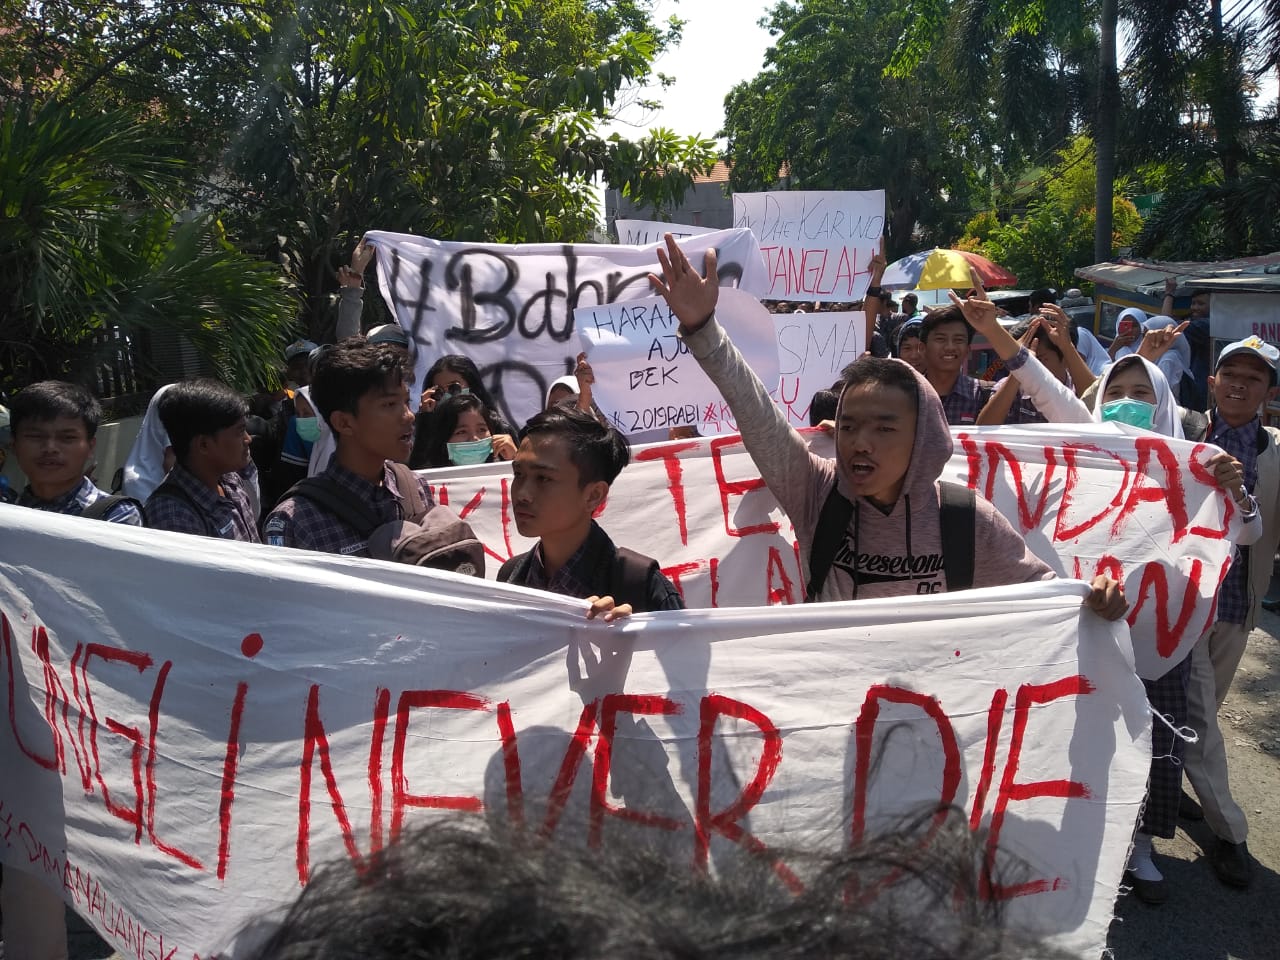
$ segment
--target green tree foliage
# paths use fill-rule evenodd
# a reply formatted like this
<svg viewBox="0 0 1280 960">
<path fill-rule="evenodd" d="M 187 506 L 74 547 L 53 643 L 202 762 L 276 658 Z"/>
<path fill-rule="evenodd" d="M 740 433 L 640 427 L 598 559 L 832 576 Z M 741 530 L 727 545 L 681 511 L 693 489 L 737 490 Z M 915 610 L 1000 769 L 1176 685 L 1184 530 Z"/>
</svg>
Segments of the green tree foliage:
<svg viewBox="0 0 1280 960">
<path fill-rule="evenodd" d="M 293 299 L 278 269 L 230 249 L 216 220 L 207 215 L 177 223 L 171 201 L 180 194 L 185 165 L 152 133 L 123 114 L 97 111 L 82 114 L 51 100 L 38 109 L 23 101 L 13 101 L 0 114 L 0 390 L 10 391 L 40 378 L 59 377 L 89 381 L 105 347 L 103 333 L 141 339 L 158 330 L 181 333 L 211 358 L 228 381 L 246 388 L 264 381 L 293 320 Z"/>
<path fill-rule="evenodd" d="M 992 145 L 980 104 L 952 95 L 933 66 L 927 64 L 909 78 L 886 77 L 885 70 L 904 25 L 896 4 L 886 0 L 805 0 L 797 4 L 781 3 L 773 9 L 766 24 L 777 39 L 766 56 L 766 69 L 751 81 L 735 86 L 726 99 L 726 128 L 734 189 L 762 189 L 774 185 L 781 169 L 794 187 L 806 189 L 887 189 L 886 252 L 890 260 L 918 248 L 946 242 L 958 232 L 971 207 L 979 168 L 990 160 Z"/>
<path fill-rule="evenodd" d="M 1058 154 L 1055 165 L 1032 187 L 1037 195 L 1027 206 L 1026 211 L 1001 220 L 993 211 L 976 215 L 966 227 L 966 234 L 956 246 L 979 252 L 1016 273 L 1020 288 L 1052 287 L 1061 289 L 1074 284 L 1074 269 L 1094 262 L 1094 236 L 1096 217 L 1094 202 L 1094 148 L 1091 139 L 1080 135 Z M 1111 253 L 1133 243 L 1143 226 L 1134 204 L 1119 196 L 1112 201 L 1113 230 Z"/>
<path fill-rule="evenodd" d="M 127 0 L 93 4 L 83 0 L 0 0 L 0 26 L 10 30 L 0 48 L 0 74 L 9 78 L 9 97 L 37 102 L 58 97 L 80 111 L 115 109 L 178 147 L 186 206 L 216 215 L 237 247 L 283 267 L 301 297 L 299 331 L 322 337 L 329 325 L 336 267 L 367 229 L 403 230 L 448 239 L 529 241 L 585 239 L 597 221 L 591 184 L 598 176 L 641 200 L 671 203 L 714 158 L 712 143 L 657 130 L 636 141 L 596 133 L 626 87 L 648 80 L 655 55 L 679 34 L 679 22 L 654 25 L 649 0 L 418 0 L 323 3 L 312 0 L 193 0 L 180 4 Z"/>
</svg>

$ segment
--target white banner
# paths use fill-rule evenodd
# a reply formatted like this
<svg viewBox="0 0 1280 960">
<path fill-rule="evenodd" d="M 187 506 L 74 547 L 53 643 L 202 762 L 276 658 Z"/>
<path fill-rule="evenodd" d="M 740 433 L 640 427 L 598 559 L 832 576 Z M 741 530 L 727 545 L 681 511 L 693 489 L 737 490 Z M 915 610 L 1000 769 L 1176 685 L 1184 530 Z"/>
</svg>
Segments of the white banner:
<svg viewBox="0 0 1280 960">
<path fill-rule="evenodd" d="M 1261 293 L 1225 293 L 1213 292 L 1210 296 L 1210 326 L 1212 338 L 1229 343 L 1255 336 L 1272 343 L 1280 343 L 1280 317 L 1275 294 Z"/>
<path fill-rule="evenodd" d="M 616 233 L 621 244 L 644 245 L 662 242 L 666 234 L 670 233 L 678 239 L 716 232 L 712 228 L 655 221 L 627 219 L 620 218 L 615 220 Z"/>
<path fill-rule="evenodd" d="M 707 422 L 718 409 L 720 394 L 677 335 L 679 323 L 663 298 L 659 297 L 577 309 L 575 320 L 583 350 L 588 353 L 595 378 L 592 394 L 596 406 L 626 435 L 683 425 L 717 429 L 724 421 Z M 734 289 L 722 290 L 715 312 L 761 381 L 771 386 L 779 383 L 779 341 L 772 317 L 757 298 Z"/>
<path fill-rule="evenodd" d="M 379 287 L 391 312 L 415 344 L 417 382 L 413 403 L 431 364 L 443 354 L 464 354 L 476 363 L 503 415 L 517 428 L 542 407 L 548 386 L 555 378 L 572 372 L 578 347 L 573 315 L 579 307 L 652 297 L 649 272 L 660 273 L 655 244 L 644 246 L 552 244 L 511 245 L 438 241 L 410 235 L 373 231 L 365 236 L 376 247 Z M 680 244 L 700 269 L 706 249 L 717 249 L 721 282 L 760 296 L 768 285 L 758 244 L 748 230 L 727 230 L 685 239 Z"/>
<path fill-rule="evenodd" d="M 1239 512 L 1202 466 L 1218 449 L 1113 425 L 1074 424 L 955 429 L 956 451 L 942 478 L 968 484 L 994 503 L 1037 554 L 1061 576 L 1088 580 L 1102 572 L 1124 583 L 1139 675 L 1155 679 L 1180 662 L 1211 622 L 1214 600 L 1239 528 Z M 630 465 L 614 484 L 600 522 L 616 542 L 658 559 L 691 607 L 725 607 L 802 603 L 807 577 L 791 527 L 736 435 L 637 447 Z M 502 561 L 533 546 L 516 532 L 511 513 L 509 464 L 432 471 L 440 497 L 466 517 L 488 549 L 491 577 Z M 831 438 L 812 430 L 810 447 L 821 456 L 833 456 Z"/>
<path fill-rule="evenodd" d="M 829 302 L 861 300 L 870 281 L 869 261 L 880 247 L 885 224 L 885 194 L 883 190 L 864 191 L 781 191 L 733 194 L 734 226 L 749 228 L 757 238 L 766 264 L 768 284 L 762 296 L 772 299 Z"/>
<path fill-rule="evenodd" d="M 1148 773 L 1150 717 L 1129 660 L 1124 629 L 1082 611 L 1083 584 L 1059 582 L 931 598 L 819 605 L 784 611 L 691 611 L 642 617 L 614 627 L 584 620 L 582 602 L 402 566 L 109 525 L 4 506 L 5 550 L 1 562 L 0 849 L 7 869 L 28 870 L 56 889 L 125 956 L 179 958 L 246 953 L 245 924 L 284 909 L 327 859 L 362 858 L 428 818 L 475 813 L 522 822 L 562 842 L 604 845 L 632 838 L 660 843 L 681 863 L 721 865 L 738 856 L 762 856 L 793 887 L 805 881 L 784 850 L 847 844 L 915 814 L 955 804 L 983 834 L 995 884 L 981 892 L 1006 902 L 1007 919 L 1091 960 L 1101 951 Z"/>
</svg>

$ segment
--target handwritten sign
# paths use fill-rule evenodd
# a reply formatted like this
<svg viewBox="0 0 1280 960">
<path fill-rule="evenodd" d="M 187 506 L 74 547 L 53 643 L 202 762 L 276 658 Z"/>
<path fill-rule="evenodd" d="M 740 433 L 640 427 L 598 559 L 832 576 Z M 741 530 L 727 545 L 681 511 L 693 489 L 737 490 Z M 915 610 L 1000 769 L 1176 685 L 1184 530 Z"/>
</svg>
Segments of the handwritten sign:
<svg viewBox="0 0 1280 960">
<path fill-rule="evenodd" d="M 829 302 L 862 300 L 870 280 L 869 260 L 879 248 L 884 228 L 885 195 L 883 190 L 866 191 L 783 191 L 734 194 L 734 226 L 749 228 L 758 239 L 766 264 L 768 286 L 762 296 L 772 299 Z"/>
<path fill-rule="evenodd" d="M 679 322 L 661 297 L 578 309 L 574 320 L 597 379 L 592 392 L 597 406 L 625 434 L 682 426 L 720 427 L 722 420 L 707 423 L 707 412 L 716 410 L 719 393 L 677 334 Z M 778 383 L 778 349 L 772 318 L 756 298 L 735 289 L 722 290 L 716 313 L 763 382 L 771 386 Z"/>
<path fill-rule="evenodd" d="M 578 344 L 574 317 L 578 308 L 651 297 L 649 273 L 660 271 L 655 244 L 647 246 L 548 244 L 514 245 L 445 242 L 409 235 L 373 231 L 366 235 L 378 254 L 378 283 L 388 309 L 413 340 L 418 390 L 423 386 L 428 368 L 442 354 L 462 354 L 474 360 L 503 415 L 514 424 L 521 424 L 541 408 L 548 384 L 573 370 Z M 758 244 L 749 230 L 729 230 L 687 238 L 680 243 L 700 269 L 706 249 L 717 249 L 721 283 L 760 295 L 767 284 Z"/>
<path fill-rule="evenodd" d="M 670 233 L 677 239 L 707 234 L 715 232 L 712 228 L 655 221 L 625 219 L 619 218 L 614 222 L 620 244 L 648 245 L 662 242 L 666 234 Z"/>
<path fill-rule="evenodd" d="M 1105 425 L 1075 424 L 953 429 L 956 451 L 941 478 L 967 484 L 993 503 L 1040 557 L 1061 576 L 1087 579 L 1104 572 L 1125 584 L 1139 675 L 1154 680 L 1179 663 L 1211 623 L 1215 597 L 1239 530 L 1239 513 L 1202 465 L 1218 448 Z M 691 607 L 796 604 L 803 600 L 808 567 L 791 527 L 736 436 L 721 436 L 640 447 L 614 485 L 600 522 L 617 542 L 659 559 Z M 439 498 L 461 512 L 486 546 L 494 572 L 501 560 L 533 546 L 516 534 L 511 514 L 508 465 L 429 471 Z M 809 431 L 811 450 L 822 457 L 835 455 L 830 438 L 818 431 Z"/>
<path fill-rule="evenodd" d="M 783 408 L 793 426 L 808 426 L 808 404 L 815 392 L 830 389 L 845 367 L 859 358 L 865 350 L 866 317 L 862 312 L 820 312 L 797 314 L 774 314 L 780 373 L 779 393 L 775 400 L 781 400 Z"/>
<path fill-rule="evenodd" d="M 364 858 L 432 817 L 478 814 L 542 831 L 555 842 L 601 847 L 627 840 L 658 844 L 691 869 L 757 858 L 794 889 L 803 888 L 803 869 L 786 851 L 853 844 L 921 811 L 958 807 L 982 838 L 992 879 L 979 894 L 1002 905 L 1007 920 L 1089 960 L 1102 950 L 1150 760 L 1150 712 L 1129 664 L 1125 629 L 1082 611 L 1083 584 L 1066 581 L 908 601 L 873 601 L 727 614 L 712 610 L 643 616 L 616 628 L 585 620 L 582 602 L 404 566 L 208 539 L 195 551 L 184 536 L 0 506 L 6 529 L 0 576 L 0 858 L 58 890 L 121 954 L 152 957 L 244 956 L 255 944 L 245 925 L 284 910 L 327 860 Z M 119 590 L 122 575 L 144 589 Z"/>
</svg>

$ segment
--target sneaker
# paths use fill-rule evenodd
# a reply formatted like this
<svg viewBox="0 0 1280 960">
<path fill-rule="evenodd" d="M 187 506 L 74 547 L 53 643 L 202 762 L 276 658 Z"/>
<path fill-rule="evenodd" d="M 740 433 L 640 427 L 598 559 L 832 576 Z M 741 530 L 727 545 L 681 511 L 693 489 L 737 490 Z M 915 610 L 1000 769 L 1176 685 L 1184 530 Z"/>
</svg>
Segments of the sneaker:
<svg viewBox="0 0 1280 960">
<path fill-rule="evenodd" d="M 1178 811 L 1180 818 L 1192 822 L 1199 822 L 1204 820 L 1204 814 L 1201 805 L 1184 790 L 1181 795 Z"/>
<path fill-rule="evenodd" d="M 1129 886 L 1136 897 L 1142 902 L 1149 905 L 1159 905 L 1165 903 L 1168 898 L 1168 885 L 1166 879 L 1154 880 L 1146 880 L 1138 877 L 1131 871 L 1125 871 L 1123 882 Z"/>
<path fill-rule="evenodd" d="M 1253 863 L 1245 842 L 1235 843 L 1216 837 L 1208 856 L 1210 864 L 1218 878 L 1225 885 L 1240 889 L 1247 888 L 1251 883 L 1253 871 Z"/>
</svg>

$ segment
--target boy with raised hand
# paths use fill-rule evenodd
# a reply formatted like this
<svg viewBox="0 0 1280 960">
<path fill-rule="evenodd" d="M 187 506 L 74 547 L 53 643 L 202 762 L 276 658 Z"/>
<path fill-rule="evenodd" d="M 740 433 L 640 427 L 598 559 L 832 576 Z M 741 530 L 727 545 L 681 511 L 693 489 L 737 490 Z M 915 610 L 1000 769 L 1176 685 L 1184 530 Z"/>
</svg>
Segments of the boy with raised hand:
<svg viewBox="0 0 1280 960">
<path fill-rule="evenodd" d="M 28 386 L 16 395 L 10 409 L 11 444 L 14 456 L 29 483 L 18 499 L 19 505 L 62 514 L 95 518 L 140 527 L 143 519 L 137 501 L 130 498 L 113 496 L 99 489 L 85 474 L 96 446 L 96 432 L 101 419 L 101 407 L 83 386 L 59 381 L 43 381 Z"/>
<path fill-rule="evenodd" d="M 615 544 L 592 517 L 606 500 L 611 484 L 629 461 L 628 443 L 615 428 L 600 421 L 591 413 L 565 403 L 540 412 L 528 422 L 513 464 L 512 502 L 517 529 L 522 536 L 540 538 L 533 550 L 509 559 L 498 572 L 498 580 L 587 600 L 591 604 L 587 618 L 599 617 L 607 622 L 638 612 L 684 609 L 682 597 L 653 560 Z"/>
<path fill-rule="evenodd" d="M 428 481 L 398 466 L 408 460 L 413 445 L 415 417 L 409 405 L 409 372 L 405 350 L 386 344 L 373 344 L 360 337 L 353 337 L 325 350 L 317 360 L 310 384 L 310 400 L 332 432 L 337 447 L 325 470 L 310 479 L 321 484 L 321 492 L 310 496 L 296 487 L 284 496 L 263 524 L 266 543 L 358 557 L 370 557 L 369 536 L 374 529 L 410 517 L 412 493 L 401 485 L 416 483 L 422 504 L 428 508 L 435 503 Z M 352 505 L 342 512 L 329 504 L 337 500 Z"/>
<path fill-rule="evenodd" d="M 1053 570 L 1031 553 L 1021 537 L 987 500 L 940 487 L 938 479 L 953 451 L 952 438 L 937 394 L 923 377 L 902 361 L 864 356 L 846 368 L 837 419 L 835 460 L 815 456 L 782 414 L 714 317 L 718 294 L 715 250 L 706 252 L 706 279 L 700 276 L 670 235 L 658 253 L 664 276 L 649 279 L 680 320 L 679 336 L 730 405 L 747 449 L 765 481 L 793 523 L 809 575 L 808 600 L 834 600 L 928 594 L 967 587 L 994 586 L 1054 578 Z M 1128 606 L 1116 582 L 1099 576 L 1086 603 L 1109 620 L 1121 617 Z M 970 544 L 966 557 L 943 549 L 943 497 L 954 537 Z"/>
<path fill-rule="evenodd" d="M 242 396 L 217 380 L 199 378 L 175 383 L 166 390 L 158 402 L 158 416 L 169 438 L 176 463 L 146 501 L 145 512 L 147 527 L 245 542 L 260 542 L 257 526 L 256 492 L 252 487 L 257 475 L 250 453 L 251 437 L 247 429 L 248 405 Z"/>
</svg>

